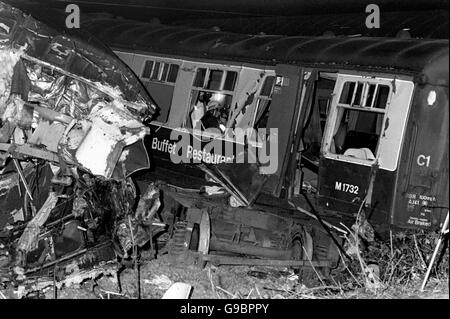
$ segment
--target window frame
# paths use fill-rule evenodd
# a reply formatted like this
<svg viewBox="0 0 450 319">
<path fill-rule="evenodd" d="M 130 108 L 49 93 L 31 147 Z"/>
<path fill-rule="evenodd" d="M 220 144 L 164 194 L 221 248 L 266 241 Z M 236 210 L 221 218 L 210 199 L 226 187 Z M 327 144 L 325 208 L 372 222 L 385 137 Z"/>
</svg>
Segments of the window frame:
<svg viewBox="0 0 450 319">
<path fill-rule="evenodd" d="M 367 79 L 363 79 L 359 80 L 346 80 L 341 84 L 341 88 L 337 100 L 336 108 L 337 114 L 344 111 L 343 117 L 345 113 L 345 110 L 361 112 L 367 112 L 371 113 L 382 114 L 382 124 L 376 147 L 373 153 L 375 160 L 369 160 L 359 159 L 341 154 L 332 153 L 329 149 L 329 153 L 342 157 L 349 158 L 353 160 L 363 161 L 367 163 L 374 163 L 379 157 L 379 152 L 382 132 L 386 120 L 387 110 L 392 92 L 392 86 L 385 83 L 382 84 L 378 81 Z M 380 86 L 386 86 L 389 87 L 388 98 L 384 109 L 372 107 L 374 106 Z M 346 83 L 355 83 L 350 104 L 342 103 L 341 100 Z M 370 107 L 366 106 L 368 91 L 372 84 L 376 85 L 375 91 L 372 100 Z M 355 104 L 355 101 L 360 85 L 362 86 L 359 99 L 359 104 Z M 336 121 L 333 127 L 335 127 L 342 124 Z"/>
<path fill-rule="evenodd" d="M 235 70 L 231 70 L 223 68 L 206 66 L 206 67 L 201 66 L 196 68 L 192 83 L 191 90 L 197 89 L 206 92 L 213 93 L 217 93 L 230 94 L 234 97 L 236 90 L 239 78 L 239 72 Z M 208 89 L 207 86 L 211 72 L 212 71 L 221 71 L 223 72 L 220 84 L 219 90 Z M 234 83 L 233 90 L 225 90 L 224 87 L 229 71 L 230 72 L 236 73 L 236 79 Z M 197 79 L 197 74 L 200 69 L 206 69 L 205 75 L 201 86 L 196 86 L 195 83 Z"/>
<path fill-rule="evenodd" d="M 256 105 L 252 121 L 251 127 L 255 129 L 256 121 L 256 117 L 260 108 L 260 107 L 263 102 L 270 103 L 272 102 L 274 89 L 275 88 L 277 75 L 275 73 L 273 74 L 268 74 L 265 76 L 261 86 L 258 93 Z M 267 95 L 262 95 L 262 91 L 267 80 L 267 79 L 271 77 L 273 78 L 273 82 L 270 91 L 271 92 Z M 270 110 L 270 104 L 268 107 L 269 107 Z"/>
<path fill-rule="evenodd" d="M 178 78 L 180 68 L 180 64 L 162 60 L 156 59 L 145 59 L 141 69 L 140 75 L 140 79 L 144 82 L 149 82 L 158 83 L 175 86 Z M 174 82 L 167 81 L 171 72 L 171 68 L 177 66 L 177 70 Z M 151 69 L 149 73 L 149 77 L 145 77 L 144 74 L 146 67 L 149 62 L 153 63 Z M 158 69 L 156 77 L 154 77 L 156 66 L 158 66 Z M 167 66 L 167 72 L 165 72 L 165 76 L 163 80 L 164 70 Z"/>
<path fill-rule="evenodd" d="M 235 69 L 230 69 L 214 65 L 199 65 L 195 67 L 195 68 L 190 89 L 191 99 L 194 91 L 201 92 L 201 91 L 213 94 L 222 94 L 231 96 L 231 101 L 228 112 L 228 116 L 227 121 L 230 121 L 231 110 L 239 83 L 240 71 Z M 211 71 L 221 71 L 223 72 L 220 86 L 220 90 L 214 90 L 206 88 L 210 77 Z M 234 83 L 233 91 L 223 89 L 229 71 L 236 73 L 236 79 Z M 197 132 L 197 129 L 188 126 L 187 123 L 191 121 L 187 117 L 189 117 L 192 110 L 193 104 L 190 104 L 187 114 L 185 121 L 184 119 L 183 127 L 190 129 L 192 129 L 194 133 Z M 199 69 L 204 69 L 206 70 L 201 87 L 196 85 L 197 76 Z M 213 138 L 217 138 L 226 135 L 226 132 L 220 135 L 201 130 L 201 135 L 206 136 Z M 228 130 L 228 127 L 225 129 Z"/>
<path fill-rule="evenodd" d="M 357 164 L 367 166 L 372 166 L 376 159 L 382 170 L 394 171 L 397 169 L 409 114 L 414 90 L 414 82 L 409 76 L 389 75 L 366 75 L 361 73 L 345 71 L 345 73 L 339 73 L 333 94 L 329 117 L 327 121 L 322 142 L 321 152 L 324 158 Z M 341 104 L 340 108 L 349 108 L 352 110 L 368 110 L 369 112 L 384 113 L 379 140 L 378 140 L 376 153 L 374 154 L 375 160 L 368 160 L 345 156 L 342 154 L 335 154 L 331 152 L 331 143 L 338 118 L 338 106 L 341 92 L 343 88 L 344 82 L 349 80 L 354 81 L 366 82 L 370 84 L 375 83 L 388 86 L 390 89 L 386 102 L 385 109 L 364 107 L 351 107 Z M 389 118 L 389 131 L 385 120 Z"/>
</svg>

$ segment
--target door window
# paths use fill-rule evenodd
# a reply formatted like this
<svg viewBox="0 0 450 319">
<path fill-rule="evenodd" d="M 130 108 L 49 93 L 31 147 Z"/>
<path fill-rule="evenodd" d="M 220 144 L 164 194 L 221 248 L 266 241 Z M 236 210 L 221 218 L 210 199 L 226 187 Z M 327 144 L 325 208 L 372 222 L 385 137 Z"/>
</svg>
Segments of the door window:
<svg viewBox="0 0 450 319">
<path fill-rule="evenodd" d="M 357 75 L 339 74 L 334 91 L 334 96 L 330 108 L 330 113 L 327 119 L 322 146 L 322 152 L 325 157 L 370 166 L 377 160 L 381 168 L 392 171 L 396 169 L 407 120 L 414 87 L 413 81 L 393 78 Z"/>
<path fill-rule="evenodd" d="M 365 160 L 375 160 L 375 156 L 380 138 L 383 123 L 385 116 L 386 105 L 390 90 L 389 86 L 381 84 L 359 81 L 346 81 L 342 88 L 337 106 L 337 119 L 333 138 L 330 150 L 332 154 L 341 154 L 345 156 L 354 157 Z"/>
</svg>

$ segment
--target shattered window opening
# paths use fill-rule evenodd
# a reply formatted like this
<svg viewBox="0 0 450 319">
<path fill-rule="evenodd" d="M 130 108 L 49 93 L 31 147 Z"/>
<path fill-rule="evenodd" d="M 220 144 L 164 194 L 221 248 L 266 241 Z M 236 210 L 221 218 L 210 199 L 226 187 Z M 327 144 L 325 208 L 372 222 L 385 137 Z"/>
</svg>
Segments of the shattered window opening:
<svg viewBox="0 0 450 319">
<path fill-rule="evenodd" d="M 305 117 L 303 127 L 303 133 L 302 140 L 299 146 L 302 159 L 306 159 L 311 164 L 314 169 L 318 169 L 318 163 L 320 155 L 320 149 L 326 122 L 329 113 L 333 91 L 336 83 L 336 73 L 318 72 L 318 76 L 312 76 L 309 74 L 307 79 L 305 79 L 303 90 L 305 90 L 305 94 L 310 94 L 311 98 L 305 98 L 305 105 L 301 106 L 305 108 Z"/>
<path fill-rule="evenodd" d="M 260 91 L 258 98 L 257 105 L 255 112 L 254 124 L 253 127 L 257 129 L 262 128 L 267 128 L 267 123 L 269 115 L 270 105 L 272 99 L 273 87 L 274 89 L 275 76 L 267 76 L 265 79 Z"/>
<path fill-rule="evenodd" d="M 272 95 L 274 84 L 275 77 L 273 76 L 267 76 L 261 89 L 260 94 L 261 97 L 269 97 Z"/>
<path fill-rule="evenodd" d="M 234 90 L 237 82 L 238 74 L 236 71 L 229 71 L 216 69 L 202 68 L 198 68 L 193 83 L 193 87 L 199 89 L 193 89 L 191 93 L 191 106 L 187 123 L 187 127 L 199 130 L 203 130 L 213 128 L 217 129 L 224 133 L 229 124 L 230 110 L 234 94 Z"/>
<path fill-rule="evenodd" d="M 379 142 L 382 132 L 388 98 L 390 93 L 390 86 L 378 83 L 372 83 L 365 81 L 347 81 L 343 84 L 337 106 L 337 117 L 335 125 L 333 137 L 329 153 L 358 158 L 363 160 L 374 161 L 378 150 Z"/>
<path fill-rule="evenodd" d="M 223 132 L 225 130 L 228 120 L 233 96 L 229 94 L 218 93 L 213 91 L 201 90 L 192 90 L 192 98 L 197 101 L 193 106 L 190 116 L 191 122 L 191 128 L 204 130 L 211 128 L 215 128 L 219 129 Z"/>
</svg>

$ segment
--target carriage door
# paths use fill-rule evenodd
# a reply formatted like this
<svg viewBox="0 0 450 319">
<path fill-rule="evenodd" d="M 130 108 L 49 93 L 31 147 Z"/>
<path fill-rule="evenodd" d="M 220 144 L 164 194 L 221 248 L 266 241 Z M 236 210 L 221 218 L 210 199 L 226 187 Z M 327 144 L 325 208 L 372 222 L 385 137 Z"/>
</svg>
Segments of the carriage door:
<svg viewBox="0 0 450 319">
<path fill-rule="evenodd" d="M 301 94 L 301 82 L 302 68 L 291 65 L 277 65 L 275 70 L 276 74 L 275 84 L 267 122 L 267 129 L 273 130 L 270 138 L 273 139 L 270 144 L 271 160 L 277 162 L 277 167 L 276 172 L 270 175 L 265 185 L 264 190 L 276 196 L 280 196 L 284 181 L 283 177 L 286 171 L 293 137 L 297 121 Z M 276 148 L 272 147 L 276 144 Z"/>
</svg>

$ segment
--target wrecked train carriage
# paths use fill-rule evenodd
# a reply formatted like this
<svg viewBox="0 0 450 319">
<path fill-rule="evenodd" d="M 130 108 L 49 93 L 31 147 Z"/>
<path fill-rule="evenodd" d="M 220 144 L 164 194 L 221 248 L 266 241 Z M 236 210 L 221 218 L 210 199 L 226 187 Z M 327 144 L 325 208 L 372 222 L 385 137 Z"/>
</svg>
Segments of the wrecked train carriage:
<svg viewBox="0 0 450 319">
<path fill-rule="evenodd" d="M 361 210 L 380 235 L 390 228 L 433 228 L 442 223 L 444 210 L 448 205 L 448 139 L 443 137 L 448 136 L 448 40 L 351 37 L 292 37 L 261 35 L 256 36 L 143 23 L 106 18 L 83 22 L 85 27 L 103 39 L 138 75 L 162 109 L 152 123 L 155 134 L 148 142 L 156 168 L 152 176 L 173 185 L 171 193 L 181 193 L 180 186 L 191 197 L 189 189 L 208 185 L 204 179 L 205 175 L 225 188 L 237 206 L 261 206 L 261 215 L 270 214 L 286 209 L 295 212 L 292 207 L 340 226 L 341 222 L 349 226 L 355 221 L 355 217 Z M 254 246 L 286 248 L 290 245 L 277 245 L 270 235 L 278 230 L 273 222 L 255 225 L 247 220 L 247 213 L 258 221 L 251 208 L 235 208 L 226 203 L 213 205 L 218 213 L 213 220 L 229 223 L 212 229 L 212 237 L 221 237 L 225 243 L 238 245 L 244 237 Z M 276 171 L 261 175 L 257 165 L 227 164 L 236 161 L 242 143 L 235 139 L 236 128 L 277 128 Z M 197 103 L 206 100 L 207 105 L 219 105 L 221 112 L 216 114 L 215 132 L 208 129 L 196 112 Z M 185 206 L 197 208 L 196 200 L 176 200 Z M 259 240 L 254 231 L 259 228 L 266 230 Z M 190 133 L 189 146 L 179 137 Z M 220 141 L 222 147 L 211 148 L 211 141 Z M 202 218 L 192 216 L 194 226 Z M 231 147 L 235 153 L 226 153 Z M 200 201 L 208 202 L 204 195 Z"/>
<path fill-rule="evenodd" d="M 5 270 L 14 267 L 17 277 L 55 268 L 56 264 L 64 271 L 73 272 L 74 268 L 88 270 L 96 263 L 113 259 L 118 251 L 124 257 L 130 248 L 130 232 L 136 231 L 137 241 L 148 240 L 151 235 L 145 228 L 149 199 L 155 193 L 151 187 L 141 198 L 146 198 L 135 212 L 137 194 L 129 175 L 134 171 L 149 167 L 148 155 L 141 141 L 150 132 L 145 123 L 155 111 L 156 106 L 133 73 L 111 52 L 105 51 L 97 46 L 58 32 L 14 8 L 0 2 L 0 237 L 0 266 Z"/>
</svg>

